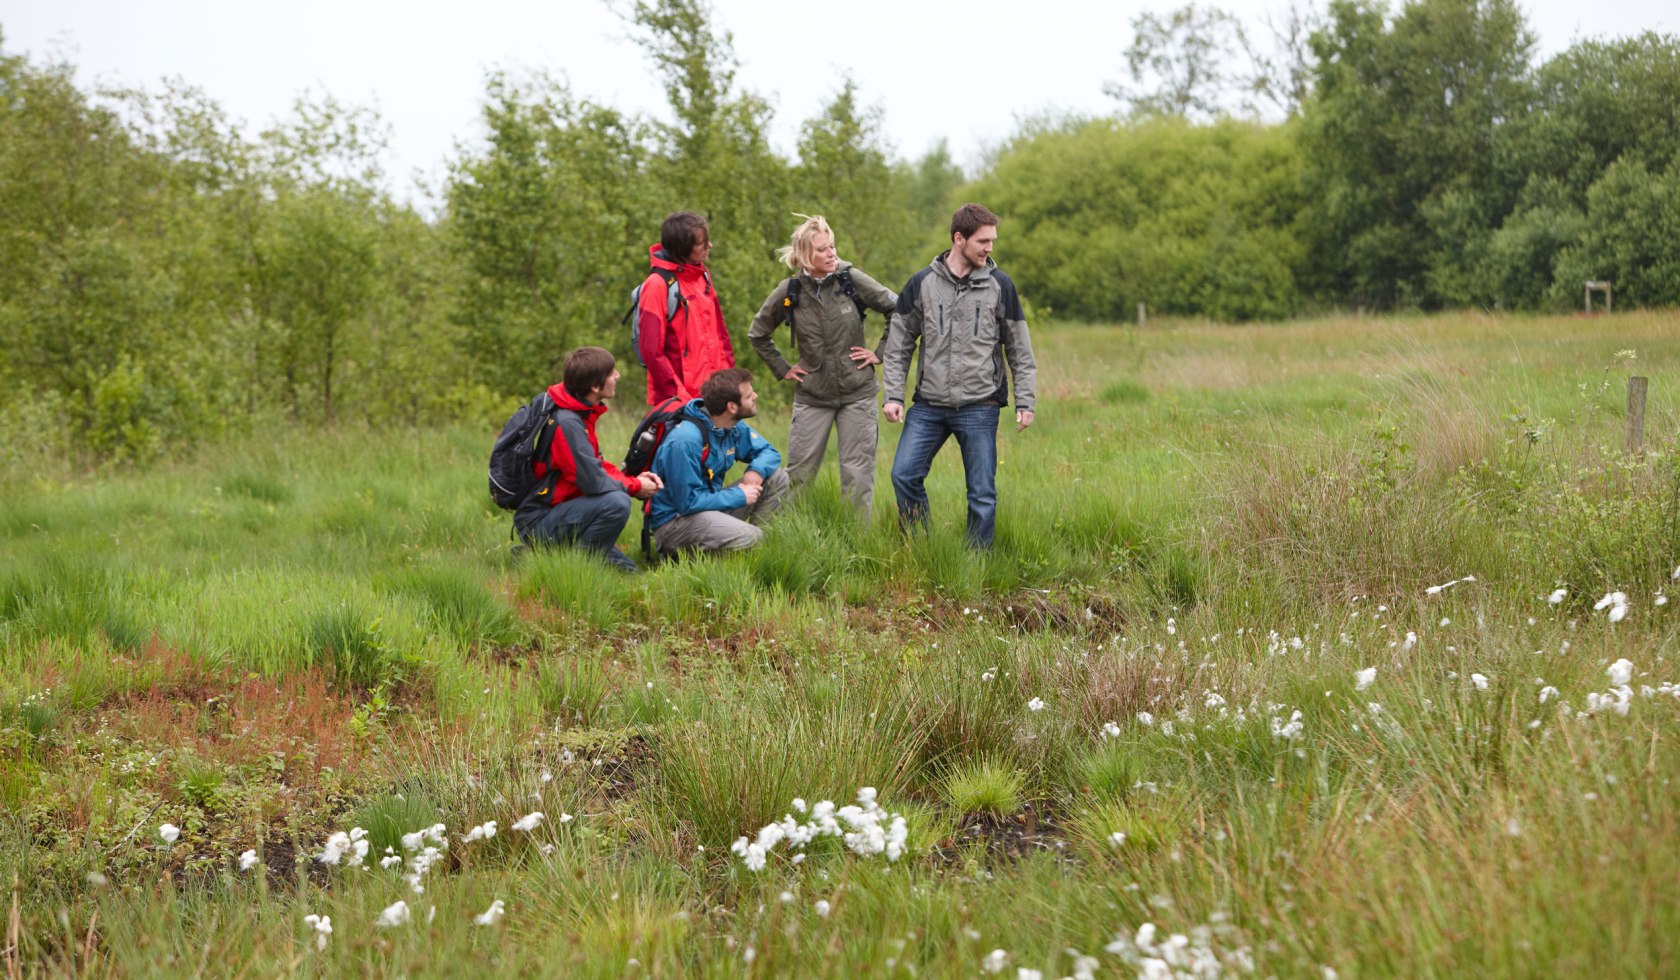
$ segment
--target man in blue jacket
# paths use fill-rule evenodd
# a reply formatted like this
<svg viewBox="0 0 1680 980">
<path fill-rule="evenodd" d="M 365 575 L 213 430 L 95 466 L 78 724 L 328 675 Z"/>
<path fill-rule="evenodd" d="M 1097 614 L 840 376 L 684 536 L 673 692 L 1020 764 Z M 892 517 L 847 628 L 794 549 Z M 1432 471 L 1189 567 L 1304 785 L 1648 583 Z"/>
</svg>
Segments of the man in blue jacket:
<svg viewBox="0 0 1680 980">
<path fill-rule="evenodd" d="M 756 397 L 749 370 L 731 367 L 711 374 L 701 385 L 700 396 L 683 407 L 683 422 L 672 427 L 656 452 L 651 468 L 664 484 L 652 500 L 647 520 L 660 553 L 668 555 L 686 551 L 744 550 L 762 541 L 761 524 L 771 517 L 784 501 L 790 483 L 778 452 L 744 421 L 756 415 Z M 746 463 L 748 470 L 739 480 L 725 487 L 722 480 L 736 462 Z"/>
</svg>

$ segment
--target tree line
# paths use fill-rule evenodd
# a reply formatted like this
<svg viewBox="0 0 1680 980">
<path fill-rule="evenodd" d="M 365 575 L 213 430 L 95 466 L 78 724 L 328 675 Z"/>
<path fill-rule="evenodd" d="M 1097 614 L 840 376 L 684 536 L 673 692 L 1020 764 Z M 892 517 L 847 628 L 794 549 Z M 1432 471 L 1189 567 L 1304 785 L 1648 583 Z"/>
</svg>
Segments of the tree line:
<svg viewBox="0 0 1680 980">
<path fill-rule="evenodd" d="M 69 66 L 0 53 L 0 457 L 15 462 L 36 446 L 103 461 L 137 460 L 273 424 L 427 424 L 464 418 L 490 420 L 548 381 L 567 348 L 597 342 L 633 362 L 620 321 L 666 211 L 687 207 L 711 216 L 715 272 L 741 356 L 747 322 L 780 275 L 771 255 L 801 212 L 828 215 L 845 256 L 887 282 L 900 281 L 939 250 L 951 207 L 974 198 L 1004 215 L 1004 259 L 1037 317 L 1123 320 L 1140 301 L 1161 312 L 1235 320 L 1280 318 L 1324 309 L 1559 308 L 1578 302 L 1583 279 L 1611 280 L 1619 307 L 1680 302 L 1680 42 L 1659 34 L 1580 43 L 1536 66 L 1533 37 L 1512 0 L 1415 0 L 1394 11 L 1364 0 L 1335 0 L 1324 11 L 1289 10 L 1263 52 L 1230 15 L 1201 7 L 1139 17 L 1111 117 L 1031 119 L 969 179 L 943 144 L 915 160 L 900 159 L 882 136 L 882 117 L 849 82 L 802 129 L 791 158 L 769 145 L 770 106 L 735 83 L 732 42 L 703 0 L 639 0 L 625 16 L 666 90 L 671 119 L 659 121 L 581 99 L 550 76 L 490 75 L 482 106 L 485 141 L 456 150 L 430 216 L 396 198 L 378 164 L 386 133 L 375 114 L 323 97 L 301 99 L 289 117 L 250 137 L 205 93 L 177 84 L 154 91 L 85 91 Z"/>
</svg>

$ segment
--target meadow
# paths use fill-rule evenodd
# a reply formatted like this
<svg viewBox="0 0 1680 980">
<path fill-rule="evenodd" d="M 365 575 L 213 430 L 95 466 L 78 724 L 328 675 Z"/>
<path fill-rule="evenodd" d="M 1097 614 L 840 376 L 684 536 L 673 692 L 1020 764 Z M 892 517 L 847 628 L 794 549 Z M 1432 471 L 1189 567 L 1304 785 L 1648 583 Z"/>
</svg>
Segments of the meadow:
<svg viewBox="0 0 1680 980">
<path fill-rule="evenodd" d="M 1035 325 L 1041 403 L 1034 427 L 1001 433 L 999 538 L 990 555 L 962 548 L 962 479 L 954 443 L 936 461 L 931 535 L 898 534 L 887 470 L 898 429 L 885 423 L 873 522 L 851 521 L 829 468 L 751 554 L 666 563 L 631 578 L 568 551 L 510 555 L 507 517 L 487 501 L 482 465 L 500 418 L 441 431 L 269 430 L 154 468 L 76 472 L 12 446 L 0 485 L 0 883 L 9 888 L 3 959 L 8 975 L 1100 976 L 1653 976 L 1680 972 L 1679 669 L 1671 589 L 1680 569 L 1680 345 L 1672 312 L 1583 319 L 1481 315 L 1319 319 L 1280 324 Z M 1651 378 L 1644 452 L 1623 448 L 1627 375 Z M 602 446 L 623 447 L 638 406 L 626 403 L 602 421 Z M 771 412 L 757 427 L 780 442 L 787 416 Z"/>
</svg>

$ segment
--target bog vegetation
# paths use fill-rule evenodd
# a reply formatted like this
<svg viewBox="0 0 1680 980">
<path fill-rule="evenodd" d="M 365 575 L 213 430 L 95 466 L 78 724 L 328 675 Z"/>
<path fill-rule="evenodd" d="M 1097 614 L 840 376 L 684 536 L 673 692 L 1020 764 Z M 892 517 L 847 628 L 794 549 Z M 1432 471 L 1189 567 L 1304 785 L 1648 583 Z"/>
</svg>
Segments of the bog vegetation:
<svg viewBox="0 0 1680 980">
<path fill-rule="evenodd" d="M 629 354 L 619 322 L 663 213 L 682 206 L 710 214 L 719 246 L 712 257 L 739 351 L 749 319 L 782 271 L 771 257 L 798 213 L 826 213 L 838 230 L 841 255 L 895 285 L 938 251 L 952 206 L 978 199 L 1004 216 L 1002 256 L 1038 324 L 1129 320 L 1140 301 L 1158 313 L 1256 321 L 1333 310 L 1555 310 L 1579 303 L 1584 279 L 1609 281 L 1621 309 L 1680 303 L 1680 121 L 1680 43 L 1666 34 L 1582 41 L 1541 63 L 1515 0 L 1299 5 L 1263 31 L 1206 6 L 1138 16 L 1130 48 L 1117 52 L 1114 117 L 1032 119 L 966 176 L 944 146 L 907 161 L 882 140 L 880 114 L 846 81 L 823 112 L 804 122 L 792 155 L 769 145 L 769 103 L 736 84 L 729 35 L 701 0 L 645 0 L 628 8 L 629 27 L 667 91 L 670 113 L 657 121 L 579 98 L 550 76 L 491 74 L 484 84 L 481 134 L 465 134 L 424 214 L 397 196 L 378 165 L 385 127 L 373 113 L 317 94 L 254 135 L 190 85 L 130 93 L 80 87 L 71 66 L 0 54 L 0 460 L 20 465 L 28 451 L 101 465 L 154 458 L 286 419 L 306 423 L 430 424 L 501 417 L 547 382 L 566 349 L 588 342 Z"/>
<path fill-rule="evenodd" d="M 1353 975 L 1670 974 L 1677 964 L 1675 747 L 1680 715 L 1673 604 L 1680 480 L 1671 315 L 1629 313 L 1607 319 L 1432 316 L 1241 326 L 1064 327 L 1040 339 L 1041 421 L 1001 440 L 999 539 L 987 557 L 963 551 L 960 461 L 942 458 L 931 476 L 934 533 L 904 544 L 886 511 L 855 527 L 830 474 L 749 554 L 665 565 L 631 579 L 571 551 L 510 558 L 506 517 L 482 498 L 483 430 L 290 433 L 104 481 L 13 478 L 0 487 L 0 879 L 13 888 L 6 962 L 31 972 L 419 975 L 423 973 L 871 975 Z M 1623 376 L 1653 378 L 1645 454 L 1623 452 Z M 622 410 L 604 419 L 606 445 L 629 435 Z"/>
<path fill-rule="evenodd" d="M 1671 974 L 1680 969 L 1675 741 L 1680 719 L 1670 590 L 1680 572 L 1680 446 L 1672 304 L 1680 301 L 1680 47 L 1665 35 L 1582 42 L 1540 65 L 1513 3 L 1445 0 L 1296 12 L 1268 49 L 1207 8 L 1139 17 L 1112 118 L 1032 120 L 970 175 L 943 149 L 903 161 L 880 138 L 880 117 L 846 84 L 786 157 L 767 142 L 768 104 L 733 83 L 731 51 L 703 3 L 649 0 L 629 15 L 672 105 L 662 123 L 585 101 L 541 75 L 486 79 L 483 141 L 462 146 L 426 212 L 398 198 L 377 165 L 383 125 L 371 113 L 318 96 L 253 137 L 192 88 L 107 93 L 77 86 L 72 67 L 0 54 L 0 882 L 7 976 L 68 973 L 1078 976 Z M 507 517 L 484 498 L 488 439 L 574 344 L 628 348 L 617 326 L 662 214 L 683 205 L 712 215 L 717 273 L 739 350 L 795 211 L 827 213 L 846 257 L 891 283 L 934 255 L 952 205 L 971 197 L 1005 215 L 999 259 L 1022 286 L 1040 365 L 1038 423 L 1001 439 L 998 547 L 981 556 L 961 548 L 961 467 L 949 453 L 930 475 L 934 532 L 906 542 L 882 496 L 872 524 L 855 524 L 828 473 L 750 554 L 673 563 L 631 579 L 571 552 L 510 556 Z M 1645 452 L 1624 451 L 1623 378 L 1652 378 Z M 1614 318 L 1559 317 L 1587 277 L 1615 284 Z M 634 404 L 604 418 L 603 447 L 626 443 Z M 766 397 L 765 433 L 785 433 L 785 394 Z M 1146 328 L 1116 326 L 1141 301 L 1157 313 Z M 1242 115 L 1246 99 L 1271 100 L 1274 123 Z"/>
</svg>

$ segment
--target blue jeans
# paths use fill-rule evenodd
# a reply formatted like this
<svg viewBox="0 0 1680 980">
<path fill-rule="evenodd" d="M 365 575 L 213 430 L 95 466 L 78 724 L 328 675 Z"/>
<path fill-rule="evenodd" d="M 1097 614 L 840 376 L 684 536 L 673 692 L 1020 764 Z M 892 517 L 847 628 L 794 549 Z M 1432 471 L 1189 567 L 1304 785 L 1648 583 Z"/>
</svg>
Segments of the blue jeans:
<svg viewBox="0 0 1680 980">
<path fill-rule="evenodd" d="M 956 438 L 962 456 L 967 488 L 967 543 L 976 548 L 991 548 L 995 527 L 996 502 L 997 432 L 1001 407 L 987 402 L 955 409 L 918 404 L 910 406 L 905 417 L 903 434 L 898 444 L 892 468 L 892 480 L 903 527 L 927 524 L 929 503 L 924 484 L 934 457 L 951 435 Z"/>
<path fill-rule="evenodd" d="M 636 564 L 616 546 L 617 538 L 628 522 L 632 507 L 631 497 L 621 490 L 604 494 L 572 498 L 550 507 L 533 507 L 522 509 L 515 514 L 514 525 L 521 540 L 531 545 L 571 545 L 600 554 L 614 567 L 627 572 L 637 572 Z"/>
</svg>

